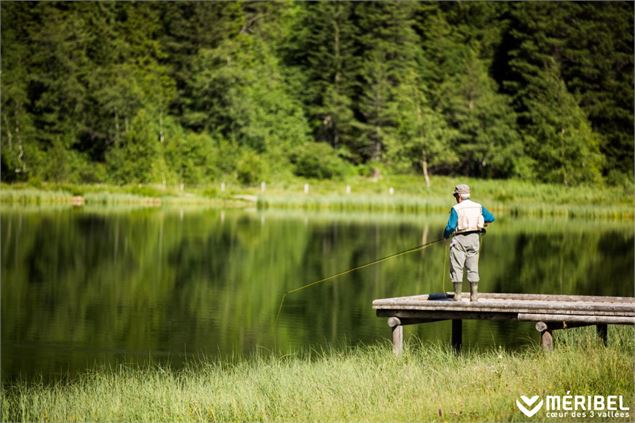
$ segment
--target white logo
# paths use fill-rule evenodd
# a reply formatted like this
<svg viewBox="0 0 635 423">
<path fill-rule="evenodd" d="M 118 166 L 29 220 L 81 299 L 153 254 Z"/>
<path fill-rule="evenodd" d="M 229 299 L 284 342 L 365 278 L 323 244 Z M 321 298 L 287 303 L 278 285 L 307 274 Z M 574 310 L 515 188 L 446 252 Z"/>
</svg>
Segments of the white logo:
<svg viewBox="0 0 635 423">
<path fill-rule="evenodd" d="M 544 416 L 548 418 L 598 418 L 602 419 L 623 418 L 630 418 L 630 408 L 624 405 L 624 399 L 623 395 L 572 395 L 568 390 L 565 395 L 546 395 L 543 399 L 537 395 L 530 397 L 523 395 L 515 401 L 518 408 L 525 416 L 530 417 L 535 415 L 544 407 L 545 412 Z"/>
<path fill-rule="evenodd" d="M 540 396 L 536 395 L 530 398 L 522 394 L 521 398 L 522 402 L 520 400 L 516 400 L 516 404 L 520 411 L 528 417 L 532 417 L 534 415 L 540 410 L 543 405 L 543 400 L 538 401 L 539 397 Z"/>
</svg>

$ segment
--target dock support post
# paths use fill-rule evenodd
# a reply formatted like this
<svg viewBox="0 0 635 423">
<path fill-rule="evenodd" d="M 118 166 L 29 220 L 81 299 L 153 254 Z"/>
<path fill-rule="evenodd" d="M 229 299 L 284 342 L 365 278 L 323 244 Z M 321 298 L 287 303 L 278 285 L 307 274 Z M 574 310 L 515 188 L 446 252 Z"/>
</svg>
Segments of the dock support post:
<svg viewBox="0 0 635 423">
<path fill-rule="evenodd" d="M 538 321 L 535 326 L 536 330 L 541 333 L 541 346 L 544 352 L 549 352 L 553 351 L 553 337 L 551 331 L 551 329 L 546 322 Z"/>
<path fill-rule="evenodd" d="M 603 343 L 606 347 L 608 344 L 608 328 L 607 324 L 597 324 L 596 327 L 598 337 L 602 340 Z"/>
<path fill-rule="evenodd" d="M 403 352 L 403 326 L 400 319 L 396 317 L 390 317 L 388 320 L 388 325 L 392 330 L 392 334 L 393 352 L 396 356 L 400 356 Z"/>
<path fill-rule="evenodd" d="M 452 345 L 456 353 L 458 353 L 461 351 L 462 343 L 462 319 L 452 319 Z"/>
</svg>

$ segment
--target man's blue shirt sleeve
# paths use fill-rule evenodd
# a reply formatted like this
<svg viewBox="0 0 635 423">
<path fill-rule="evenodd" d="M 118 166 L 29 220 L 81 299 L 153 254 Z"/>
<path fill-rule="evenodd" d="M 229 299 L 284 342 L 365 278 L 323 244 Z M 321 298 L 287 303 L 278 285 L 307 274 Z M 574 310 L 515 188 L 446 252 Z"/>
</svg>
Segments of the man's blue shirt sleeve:
<svg viewBox="0 0 635 423">
<path fill-rule="evenodd" d="M 495 221 L 495 219 L 492 213 L 488 211 L 485 207 L 482 207 L 482 213 L 484 220 L 485 223 L 491 223 Z"/>
<path fill-rule="evenodd" d="M 449 219 L 444 231 L 443 237 L 447 240 L 456 229 L 458 224 L 458 215 L 453 207 L 451 210 Z"/>
</svg>

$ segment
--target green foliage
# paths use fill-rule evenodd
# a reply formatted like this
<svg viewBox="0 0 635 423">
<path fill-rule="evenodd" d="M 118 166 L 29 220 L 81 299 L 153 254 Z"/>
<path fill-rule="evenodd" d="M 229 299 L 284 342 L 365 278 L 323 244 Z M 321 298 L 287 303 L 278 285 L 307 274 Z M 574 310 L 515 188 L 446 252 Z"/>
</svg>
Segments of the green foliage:
<svg viewBox="0 0 635 423">
<path fill-rule="evenodd" d="M 217 49 L 201 51 L 196 64 L 199 73 L 192 83 L 194 90 L 203 95 L 194 103 L 187 115 L 192 127 L 199 130 L 211 131 L 242 146 L 249 147 L 261 153 L 266 152 L 278 162 L 284 161 L 284 151 L 307 140 L 308 128 L 301 109 L 286 91 L 283 77 L 279 69 L 278 63 L 269 48 L 262 40 L 241 34 L 233 40 L 224 42 Z"/>
<path fill-rule="evenodd" d="M 389 160 L 398 170 L 400 166 L 405 166 L 404 170 L 419 169 L 427 175 L 431 171 L 453 165 L 458 161 L 454 152 L 450 147 L 450 142 L 457 135 L 456 131 L 450 128 L 442 115 L 431 108 L 424 91 L 420 87 L 424 84 L 411 69 L 410 72 L 405 74 L 405 82 L 398 87 L 396 91 L 401 101 L 396 114 L 396 129 L 395 138 L 388 146 L 388 154 Z"/>
<path fill-rule="evenodd" d="M 555 63 L 545 70 L 540 86 L 536 87 L 536 92 L 526 103 L 528 110 L 526 115 L 529 122 L 526 149 L 528 154 L 534 161 L 534 175 L 542 181 L 562 183 L 566 185 L 585 183 L 598 183 L 601 177 L 602 157 L 599 150 L 599 140 L 592 130 L 584 113 L 573 96 L 567 91 L 563 81 L 559 79 L 559 73 Z"/>
<path fill-rule="evenodd" d="M 159 163 L 162 147 L 159 143 L 159 132 L 156 122 L 145 109 L 139 111 L 133 119 L 123 140 L 111 150 L 106 158 L 109 174 L 114 181 L 120 183 L 147 183 L 162 179 L 154 179 L 158 176 L 164 176 L 161 172 Z"/>
<path fill-rule="evenodd" d="M 307 2 L 302 4 L 304 12 L 293 29 L 297 34 L 290 44 L 286 58 L 287 62 L 300 68 L 307 81 L 302 88 L 302 95 L 313 132 L 317 140 L 327 142 L 335 148 L 342 146 L 356 147 L 356 140 L 354 128 L 357 121 L 354 115 L 353 102 L 359 59 L 355 55 L 355 44 L 358 37 L 358 30 L 352 22 L 354 5 L 349 2 Z"/>
<path fill-rule="evenodd" d="M 170 122 L 170 127 L 166 135 L 165 157 L 168 167 L 175 175 L 179 183 L 184 183 L 188 185 L 197 185 L 202 183 L 209 182 L 215 178 L 217 169 L 216 163 L 219 161 L 217 148 L 215 147 L 213 139 L 208 135 L 204 133 L 200 134 L 183 131 L 181 127 L 173 122 Z"/>
<path fill-rule="evenodd" d="M 85 155 L 71 149 L 64 148 L 64 142 L 55 142 L 48 152 L 46 152 L 46 163 L 37 169 L 42 172 L 38 176 L 43 180 L 55 182 L 88 183 L 93 183 L 102 182 L 106 180 L 105 168 L 103 164 L 97 163 L 91 163 Z"/>
<path fill-rule="evenodd" d="M 423 74 L 431 87 L 431 104 L 438 110 L 451 131 L 445 149 L 453 151 L 455 159 L 453 166 L 466 175 L 503 178 L 521 174 L 523 157 L 517 153 L 522 147 L 516 127 L 516 116 L 507 97 L 499 93 L 497 84 L 489 74 L 489 62 L 493 59 L 484 52 L 491 47 L 492 40 L 498 38 L 498 29 L 484 23 L 488 18 L 495 18 L 497 11 L 485 4 L 463 5 L 452 8 L 444 14 L 436 8 L 424 15 L 420 24 L 423 32 L 424 48 L 429 52 L 432 63 L 430 70 Z M 476 15 L 476 19 L 465 20 L 467 14 Z M 456 22 L 453 27 L 448 21 Z"/>
<path fill-rule="evenodd" d="M 515 127 L 515 114 L 506 97 L 497 93 L 496 83 L 488 76 L 486 66 L 473 49 L 465 49 L 459 71 L 446 73 L 449 77 L 438 87 L 441 94 L 440 106 L 451 128 L 455 129 L 455 135 L 452 140 L 459 162 L 459 166 L 465 174 L 483 177 L 509 177 L 519 174 L 517 162 L 522 159 L 517 154 L 522 148 L 519 136 Z"/>
<path fill-rule="evenodd" d="M 7 181 L 22 181 L 27 179 L 31 170 L 36 167 L 39 161 L 37 148 L 31 140 L 34 134 L 33 117 L 28 111 L 29 100 L 28 95 L 28 65 L 24 59 L 28 54 L 24 40 L 28 38 L 27 29 L 31 18 L 29 9 L 26 4 L 9 8 L 2 7 L 2 42 L 1 46 L 2 64 L 2 114 L 0 124 L 2 143 L 1 165 L 3 178 Z"/>
<path fill-rule="evenodd" d="M 265 180 L 269 174 L 268 163 L 263 158 L 263 157 L 252 150 L 248 148 L 243 148 L 236 164 L 236 173 L 238 181 L 246 185 L 251 185 Z"/>
<path fill-rule="evenodd" d="M 218 178 L 235 177 L 240 158 L 250 149 L 261 157 L 264 172 L 288 174 L 298 146 L 327 143 L 355 167 L 382 166 L 389 172 L 459 175 L 498 178 L 523 177 L 572 185 L 587 183 L 633 184 L 633 9 L 627 2 L 510 3 L 312 2 L 121 2 L 74 3 L 52 2 L 2 2 L 1 168 L 3 181 L 95 181 L 203 184 Z M 314 175 L 341 174 L 335 162 L 310 166 Z"/>
<path fill-rule="evenodd" d="M 294 166 L 294 174 L 302 177 L 320 179 L 325 179 L 340 178 L 347 175 L 349 166 L 338 156 L 336 151 L 328 145 L 324 143 L 309 143 L 296 149 L 291 157 L 291 161 Z"/>
<path fill-rule="evenodd" d="M 369 3 L 358 5 L 356 12 L 360 20 L 361 61 L 359 75 L 362 82 L 359 97 L 359 112 L 363 118 L 358 125 L 360 144 L 358 148 L 366 159 L 373 161 L 382 161 L 385 157 L 386 152 L 397 140 L 397 124 L 403 103 L 410 95 L 417 94 L 418 87 L 416 79 L 416 73 L 421 61 L 421 51 L 413 26 L 414 5 L 410 3 Z"/>
<path fill-rule="evenodd" d="M 628 148 L 625 143 L 626 132 L 618 129 L 633 126 L 632 100 L 633 96 L 633 53 L 632 8 L 622 3 L 591 4 L 575 3 L 538 5 L 538 4 L 512 4 L 509 28 L 505 34 L 498 57 L 497 73 L 508 93 L 513 96 L 516 110 L 520 113 L 519 126 L 533 145 L 544 144 L 551 147 L 537 148 L 528 152 L 529 158 L 536 161 L 533 167 L 541 167 L 544 179 L 575 184 L 582 181 L 598 181 L 600 171 L 604 174 L 620 172 L 630 179 L 633 172 L 632 135 L 628 136 Z M 573 169 L 571 164 L 563 169 L 557 169 L 560 163 L 579 158 L 589 170 Z M 572 169 L 575 175 L 565 178 Z M 549 160 L 541 164 L 545 156 L 550 156 Z M 602 157 L 598 158 L 598 143 Z M 612 86 L 608 92 L 603 88 Z"/>
</svg>

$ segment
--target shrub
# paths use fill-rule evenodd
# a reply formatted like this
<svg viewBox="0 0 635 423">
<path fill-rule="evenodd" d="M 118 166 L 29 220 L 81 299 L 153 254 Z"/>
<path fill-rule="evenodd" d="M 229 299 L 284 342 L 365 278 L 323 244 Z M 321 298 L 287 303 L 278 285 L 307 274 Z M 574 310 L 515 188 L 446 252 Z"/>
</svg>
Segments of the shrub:
<svg viewBox="0 0 635 423">
<path fill-rule="evenodd" d="M 236 169 L 237 179 L 242 183 L 246 185 L 251 185 L 265 178 L 268 173 L 268 169 L 267 162 L 253 150 L 245 148 L 237 162 Z"/>
<path fill-rule="evenodd" d="M 325 143 L 308 143 L 297 149 L 291 155 L 291 161 L 294 166 L 294 174 L 303 177 L 320 179 L 341 178 L 348 172 L 350 165 L 340 158 L 335 150 Z"/>
</svg>

